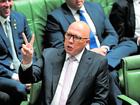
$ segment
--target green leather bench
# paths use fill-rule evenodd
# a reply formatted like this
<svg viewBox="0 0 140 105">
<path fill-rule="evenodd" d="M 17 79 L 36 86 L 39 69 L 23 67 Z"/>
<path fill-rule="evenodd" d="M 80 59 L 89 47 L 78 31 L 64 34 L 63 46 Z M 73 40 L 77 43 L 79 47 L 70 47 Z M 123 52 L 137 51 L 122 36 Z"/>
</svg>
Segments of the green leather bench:
<svg viewBox="0 0 140 105">
<path fill-rule="evenodd" d="M 39 58 L 41 54 L 42 53 L 44 36 L 45 34 L 45 29 L 47 18 L 47 14 L 53 10 L 61 5 L 65 0 L 14 0 L 14 3 L 13 10 L 15 10 L 23 13 L 27 18 L 28 23 L 32 31 L 35 35 L 35 42 L 34 47 L 36 53 Z M 134 87 L 130 85 L 125 86 L 127 85 L 125 84 L 129 82 L 125 81 L 128 80 L 132 83 L 134 82 L 130 80 L 125 78 L 127 76 L 124 74 L 129 74 L 129 77 L 131 77 L 130 75 L 131 73 L 136 74 L 138 78 L 137 77 L 135 81 L 137 82 L 137 79 L 140 80 L 140 76 L 137 75 L 137 73 L 135 73 L 136 70 L 134 69 L 140 69 L 140 63 L 136 63 L 136 65 L 133 65 L 130 63 L 132 62 L 135 64 L 135 62 L 138 62 L 140 61 L 140 56 L 132 57 L 121 60 L 123 61 L 123 68 L 118 72 L 120 72 L 120 76 L 121 84 L 124 90 L 129 87 Z M 30 94 L 30 98 L 28 104 L 33 105 L 38 105 L 38 103 L 37 103 L 40 96 L 39 96 L 41 84 L 41 80 L 39 83 L 34 83 L 32 86 L 32 88 Z M 86 0 L 89 1 L 93 2 L 91 1 L 97 2 L 101 4 L 107 16 L 109 15 L 110 11 L 115 0 Z M 127 69 L 131 68 L 133 70 L 131 71 L 130 71 Z M 27 105 L 27 101 L 26 103 L 22 104 L 23 105 Z M 122 98 L 125 96 L 120 96 L 118 97 Z M 136 57 L 137 61 L 135 61 L 135 59 Z M 124 92 L 125 94 L 128 92 Z M 136 97 L 140 95 L 138 94 Z M 130 96 L 129 94 L 126 95 Z M 127 70 L 129 71 L 127 72 L 126 72 Z M 135 97 L 133 98 L 136 99 Z M 135 90 L 134 92 L 136 92 Z M 133 94 L 135 95 L 135 93 Z M 138 83 L 137 84 L 138 86 Z"/>
<path fill-rule="evenodd" d="M 122 92 L 123 94 L 119 96 L 118 95 L 119 99 L 121 99 L 125 104 L 123 105 L 139 105 L 140 101 L 140 55 L 134 55 L 136 56 L 131 56 L 123 58 L 122 61 L 122 67 L 120 71 L 119 69 L 119 78 L 121 85 Z M 123 95 L 124 94 L 126 95 Z"/>
</svg>

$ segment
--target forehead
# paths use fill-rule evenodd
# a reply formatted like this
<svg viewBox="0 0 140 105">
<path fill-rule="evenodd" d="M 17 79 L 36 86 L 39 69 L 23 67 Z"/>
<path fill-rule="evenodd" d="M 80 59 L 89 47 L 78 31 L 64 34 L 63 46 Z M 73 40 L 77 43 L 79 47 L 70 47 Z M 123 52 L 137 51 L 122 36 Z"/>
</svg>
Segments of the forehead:
<svg viewBox="0 0 140 105">
<path fill-rule="evenodd" d="M 88 33 L 88 31 L 87 27 L 85 27 L 81 24 L 74 24 L 70 26 L 67 32 L 71 34 L 72 34 L 80 36 L 87 37 Z"/>
<path fill-rule="evenodd" d="M 74 35 L 81 35 L 81 30 L 79 28 L 75 27 L 70 27 L 67 32 Z"/>
</svg>

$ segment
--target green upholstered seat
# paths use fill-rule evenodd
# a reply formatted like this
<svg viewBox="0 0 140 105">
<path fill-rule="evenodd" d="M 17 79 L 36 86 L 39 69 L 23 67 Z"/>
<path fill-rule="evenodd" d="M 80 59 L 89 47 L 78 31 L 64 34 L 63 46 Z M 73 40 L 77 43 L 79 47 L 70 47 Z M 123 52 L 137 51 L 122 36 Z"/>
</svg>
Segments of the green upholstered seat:
<svg viewBox="0 0 140 105">
<path fill-rule="evenodd" d="M 120 95 L 119 98 L 123 100 L 123 101 L 128 104 L 125 105 L 138 105 L 139 102 L 140 104 L 140 55 L 134 55 L 136 56 L 131 56 L 123 58 L 122 61 L 122 68 L 119 72 L 119 74 L 121 85 L 122 90 L 123 94 L 126 94 L 124 95 Z M 126 97 L 127 96 L 129 97 Z M 136 101 L 138 102 L 135 102 Z"/>
</svg>

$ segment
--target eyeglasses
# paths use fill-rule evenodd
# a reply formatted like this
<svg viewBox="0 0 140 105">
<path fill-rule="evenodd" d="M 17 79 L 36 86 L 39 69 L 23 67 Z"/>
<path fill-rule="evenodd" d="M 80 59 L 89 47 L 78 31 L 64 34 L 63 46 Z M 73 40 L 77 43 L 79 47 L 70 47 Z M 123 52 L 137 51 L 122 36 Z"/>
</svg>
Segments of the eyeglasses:
<svg viewBox="0 0 140 105">
<path fill-rule="evenodd" d="M 89 39 L 87 38 L 83 38 L 79 36 L 70 34 L 68 33 L 66 33 L 65 36 L 65 38 L 69 40 L 69 39 L 73 38 L 74 41 L 80 41 L 84 39 Z"/>
</svg>

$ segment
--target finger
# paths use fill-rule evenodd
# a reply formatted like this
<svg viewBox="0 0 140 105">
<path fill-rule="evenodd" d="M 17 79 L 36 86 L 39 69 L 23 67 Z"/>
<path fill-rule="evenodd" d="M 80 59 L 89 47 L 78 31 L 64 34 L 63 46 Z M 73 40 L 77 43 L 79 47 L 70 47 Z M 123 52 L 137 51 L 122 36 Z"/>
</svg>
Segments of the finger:
<svg viewBox="0 0 140 105">
<path fill-rule="evenodd" d="M 25 55 L 27 55 L 25 54 L 29 52 L 28 49 L 25 44 L 22 44 L 22 49 L 21 50 L 24 56 Z"/>
<path fill-rule="evenodd" d="M 22 34 L 25 44 L 28 44 L 28 41 L 25 34 L 24 33 L 23 31 Z"/>
<path fill-rule="evenodd" d="M 33 33 L 32 36 L 30 43 L 32 46 L 34 44 L 35 36 Z"/>
</svg>

